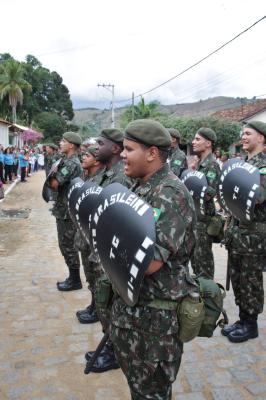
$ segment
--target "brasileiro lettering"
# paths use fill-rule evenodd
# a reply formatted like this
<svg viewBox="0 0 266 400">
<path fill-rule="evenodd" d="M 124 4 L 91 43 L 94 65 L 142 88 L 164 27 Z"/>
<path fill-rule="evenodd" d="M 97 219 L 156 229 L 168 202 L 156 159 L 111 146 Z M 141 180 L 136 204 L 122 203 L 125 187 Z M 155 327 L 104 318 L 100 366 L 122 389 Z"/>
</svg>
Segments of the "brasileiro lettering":
<svg viewBox="0 0 266 400">
<path fill-rule="evenodd" d="M 109 207 L 115 204 L 116 203 L 123 203 L 129 205 L 138 215 L 143 216 L 148 209 L 149 209 L 149 205 L 144 202 L 144 201 L 134 194 L 130 194 L 124 193 L 119 192 L 110 196 L 110 198 L 105 199 L 104 202 L 99 205 L 96 210 L 93 218 L 96 225 L 98 222 L 98 220 L 102 213 Z"/>
<path fill-rule="evenodd" d="M 188 178 L 196 176 L 197 177 L 200 179 L 202 179 L 204 175 L 204 174 L 198 171 L 190 171 L 190 173 L 189 171 L 183 179 L 182 178 L 183 184 Z"/>
<path fill-rule="evenodd" d="M 79 188 L 83 186 L 84 182 L 78 182 L 74 184 L 70 189 L 68 193 L 68 199 L 69 199 L 74 189 Z"/>
<path fill-rule="evenodd" d="M 225 169 L 221 175 L 221 179 L 220 177 L 221 182 L 223 182 L 226 175 L 232 171 L 232 170 L 237 169 L 239 168 L 244 169 L 250 173 L 250 174 L 254 173 L 254 172 L 257 168 L 251 165 L 251 164 L 240 162 L 238 162 L 228 166 L 229 167 Z"/>
<path fill-rule="evenodd" d="M 83 192 L 79 198 L 77 200 L 75 206 L 75 208 L 78 212 L 81 203 L 85 198 L 91 194 L 97 194 L 99 195 L 103 189 L 102 187 L 97 186 L 93 186 L 88 188 L 87 188 L 85 192 Z"/>
</svg>

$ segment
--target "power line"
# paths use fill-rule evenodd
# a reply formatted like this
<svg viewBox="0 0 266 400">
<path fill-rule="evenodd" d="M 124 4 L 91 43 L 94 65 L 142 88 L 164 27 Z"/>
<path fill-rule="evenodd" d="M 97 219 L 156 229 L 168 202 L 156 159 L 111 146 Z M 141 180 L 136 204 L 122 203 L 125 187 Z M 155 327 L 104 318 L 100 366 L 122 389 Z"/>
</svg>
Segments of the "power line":
<svg viewBox="0 0 266 400">
<path fill-rule="evenodd" d="M 160 84 L 145 92 L 141 94 L 136 95 L 135 98 L 141 97 L 145 95 L 154 91 L 170 82 L 190 70 L 204 61 L 222 49 L 229 44 L 251 29 L 260 22 L 266 18 L 266 16 L 264 16 L 258 20 L 247 28 L 222 45 L 218 47 L 218 48 L 185 69 L 174 76 Z M 121 100 L 117 101 L 116 103 L 131 101 L 131 98 L 123 100 Z"/>
</svg>

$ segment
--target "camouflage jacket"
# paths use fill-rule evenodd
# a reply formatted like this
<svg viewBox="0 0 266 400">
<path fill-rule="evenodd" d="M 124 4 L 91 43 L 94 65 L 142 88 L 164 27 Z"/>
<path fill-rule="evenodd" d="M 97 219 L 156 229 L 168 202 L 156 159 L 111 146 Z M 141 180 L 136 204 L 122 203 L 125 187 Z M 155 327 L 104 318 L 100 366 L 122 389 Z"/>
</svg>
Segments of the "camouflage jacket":
<svg viewBox="0 0 266 400">
<path fill-rule="evenodd" d="M 180 177 L 183 171 L 188 168 L 186 156 L 184 152 L 178 147 L 172 152 L 170 159 L 170 163 L 169 164 L 171 169 L 174 173 L 176 176 Z"/>
<path fill-rule="evenodd" d="M 156 241 L 154 259 L 163 262 L 163 266 L 157 271 L 150 275 L 145 275 L 144 279 L 142 283 L 139 298 L 137 304 L 133 307 L 127 306 L 120 297 L 114 303 L 112 312 L 114 325 L 129 329 L 131 328 L 140 329 L 145 320 L 145 315 L 150 315 L 148 308 L 149 302 L 155 299 L 180 301 L 185 296 L 189 293 L 198 293 L 197 286 L 189 274 L 188 267 L 188 262 L 194 248 L 195 242 L 195 233 L 194 229 L 196 217 L 194 208 L 193 199 L 184 185 L 170 170 L 169 165 L 164 165 L 161 169 L 154 174 L 147 182 L 143 183 L 138 182 L 133 186 L 131 190 L 153 207 L 156 227 Z M 154 317 L 156 313 L 157 325 L 159 317 L 161 323 L 161 327 L 157 326 L 157 329 L 165 333 L 170 334 L 177 331 L 178 324 L 176 318 L 176 311 L 169 322 L 169 316 L 171 313 L 163 308 L 154 310 Z M 154 331 L 155 327 L 150 326 L 147 330 L 151 332 Z"/>
<path fill-rule="evenodd" d="M 259 169 L 260 173 L 260 194 L 254 209 L 254 216 L 251 223 L 247 225 L 240 223 L 236 218 L 232 217 L 229 227 L 225 235 L 225 242 L 228 249 L 232 250 L 233 253 L 250 255 L 251 254 L 266 254 L 266 155 L 262 152 L 245 161 Z"/>
<path fill-rule="evenodd" d="M 55 153 L 50 155 L 46 154 L 45 159 L 45 170 L 46 176 L 48 175 L 50 171 L 52 166 L 58 159 L 63 158 L 63 155 L 58 153 Z"/>
<path fill-rule="evenodd" d="M 105 187 L 112 183 L 119 183 L 129 188 L 132 184 L 132 180 L 125 175 L 124 172 L 124 164 L 122 160 L 119 161 L 119 162 L 114 165 L 110 168 L 109 169 L 105 168 L 99 173 L 94 181 L 96 183 L 100 186 Z"/>
<path fill-rule="evenodd" d="M 217 195 L 219 178 L 221 173 L 219 165 L 212 154 L 209 154 L 205 159 L 199 162 L 197 170 L 204 174 L 208 182 L 208 186 L 206 192 L 208 199 L 205 199 L 205 216 L 213 216 L 215 213 L 215 208 L 214 197 Z M 204 221 L 204 216 L 202 220 Z M 201 218 L 198 219 L 201 221 Z"/>
<path fill-rule="evenodd" d="M 253 221 L 256 222 L 265 222 L 266 224 L 266 154 L 265 154 L 261 152 L 250 159 L 245 161 L 252 165 L 257 167 L 259 169 L 260 173 L 260 193 L 257 204 L 256 204 L 254 212 L 254 217 Z"/>
<path fill-rule="evenodd" d="M 67 199 L 67 195 L 69 187 L 71 180 L 77 177 L 83 177 L 83 171 L 78 157 L 74 154 L 69 157 L 63 157 L 59 165 L 58 169 L 54 176 L 54 178 L 58 181 L 59 185 L 57 191 L 57 196 L 52 213 L 57 219 L 69 219 Z"/>
</svg>

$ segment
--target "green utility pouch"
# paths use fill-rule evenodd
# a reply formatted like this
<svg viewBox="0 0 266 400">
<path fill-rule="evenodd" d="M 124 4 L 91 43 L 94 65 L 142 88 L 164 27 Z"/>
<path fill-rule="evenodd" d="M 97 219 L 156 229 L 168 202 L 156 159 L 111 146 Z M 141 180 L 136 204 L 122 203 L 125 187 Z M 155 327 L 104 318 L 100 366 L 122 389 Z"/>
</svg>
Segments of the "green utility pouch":
<svg viewBox="0 0 266 400">
<path fill-rule="evenodd" d="M 182 301 L 178 310 L 178 316 L 180 327 L 178 335 L 179 339 L 184 343 L 190 341 L 196 337 L 199 333 L 205 316 L 204 305 L 203 301 L 199 298 L 200 299 L 194 299 L 187 295 Z"/>
<path fill-rule="evenodd" d="M 96 286 L 95 293 L 95 300 L 98 307 L 103 308 L 107 308 L 108 305 L 113 294 L 112 287 L 111 283 L 105 278 L 100 280 Z"/>
<path fill-rule="evenodd" d="M 200 277 L 195 279 L 199 286 L 200 290 L 200 295 L 202 299 L 204 304 L 205 314 L 201 327 L 199 331 L 198 336 L 203 337 L 209 337 L 213 336 L 213 332 L 218 325 L 222 327 L 229 322 L 225 311 L 223 308 L 223 299 L 225 298 L 226 294 L 225 290 L 222 285 L 216 283 L 211 279 Z M 218 321 L 218 320 L 222 312 L 224 318 Z"/>
<path fill-rule="evenodd" d="M 212 217 L 211 218 L 209 223 L 207 227 L 207 234 L 213 237 L 215 243 L 220 243 L 224 236 L 224 234 L 223 230 L 225 221 L 221 215 L 217 214 Z"/>
</svg>

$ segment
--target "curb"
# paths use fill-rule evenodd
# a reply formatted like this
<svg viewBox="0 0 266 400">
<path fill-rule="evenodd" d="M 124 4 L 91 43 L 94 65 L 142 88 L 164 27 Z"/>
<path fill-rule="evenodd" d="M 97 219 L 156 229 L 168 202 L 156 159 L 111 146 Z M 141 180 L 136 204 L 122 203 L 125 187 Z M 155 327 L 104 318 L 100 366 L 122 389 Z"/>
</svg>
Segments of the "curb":
<svg viewBox="0 0 266 400">
<path fill-rule="evenodd" d="M 4 192 L 5 196 L 4 198 L 0 200 L 0 203 L 4 201 L 7 195 L 9 194 L 19 181 L 18 177 L 13 183 L 9 186 L 8 187 Z"/>
</svg>

